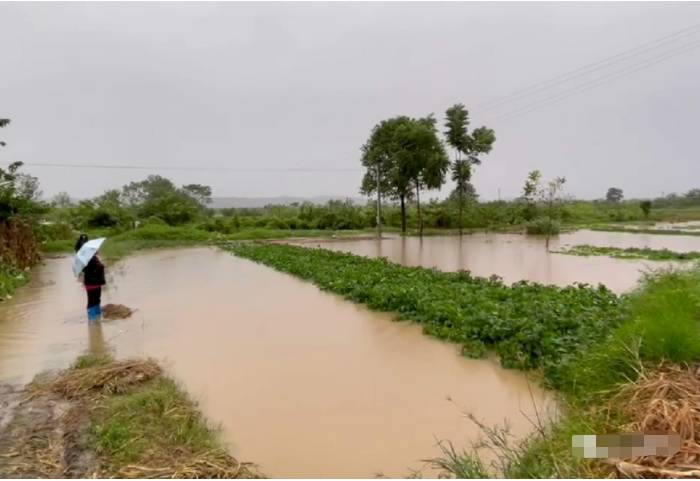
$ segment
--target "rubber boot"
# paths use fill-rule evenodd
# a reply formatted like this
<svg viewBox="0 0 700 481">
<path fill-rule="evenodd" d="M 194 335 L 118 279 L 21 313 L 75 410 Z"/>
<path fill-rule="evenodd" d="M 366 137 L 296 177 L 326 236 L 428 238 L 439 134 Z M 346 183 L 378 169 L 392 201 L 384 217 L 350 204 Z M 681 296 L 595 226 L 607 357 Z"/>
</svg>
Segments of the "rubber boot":
<svg viewBox="0 0 700 481">
<path fill-rule="evenodd" d="M 90 323 L 99 321 L 100 313 L 100 307 L 98 306 L 94 306 L 87 309 L 88 320 Z"/>
</svg>

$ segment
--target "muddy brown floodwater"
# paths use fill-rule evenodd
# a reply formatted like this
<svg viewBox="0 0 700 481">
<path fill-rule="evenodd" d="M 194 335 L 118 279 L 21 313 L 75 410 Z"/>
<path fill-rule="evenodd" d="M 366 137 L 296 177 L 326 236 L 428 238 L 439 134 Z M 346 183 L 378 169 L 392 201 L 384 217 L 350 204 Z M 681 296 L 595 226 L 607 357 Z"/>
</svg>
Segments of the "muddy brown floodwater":
<svg viewBox="0 0 700 481">
<path fill-rule="evenodd" d="M 302 242 L 291 242 L 307 246 L 314 246 L 372 257 L 386 257 L 391 261 L 405 265 L 431 267 L 446 271 L 467 270 L 478 276 L 499 275 L 508 284 L 522 280 L 563 286 L 578 282 L 596 285 L 601 282 L 617 293 L 633 290 L 643 272 L 672 264 L 655 261 L 616 259 L 603 256 L 585 257 L 553 253 L 546 250 L 543 238 L 516 234 L 478 233 L 463 236 L 460 242 L 459 236 L 427 236 L 422 239 L 415 237 L 391 237 L 383 239 L 343 240 L 325 242 L 318 240 L 306 240 Z M 558 250 L 569 246 L 587 244 L 596 246 L 665 248 L 675 251 L 700 251 L 700 236 L 690 236 L 605 232 L 583 230 L 551 238 L 550 250 Z"/>
<path fill-rule="evenodd" d="M 80 352 L 113 350 L 118 357 L 151 356 L 163 362 L 166 368 L 200 403 L 205 416 L 223 427 L 224 436 L 236 458 L 257 463 L 265 474 L 280 477 L 371 477 L 378 473 L 403 477 L 424 466 L 421 460 L 437 455 L 436 439 L 447 439 L 464 448 L 477 438 L 477 430 L 461 413 L 471 412 L 489 425 L 509 420 L 513 433 L 521 436 L 533 428 L 526 415 L 534 419 L 534 402 L 543 412 L 553 405 L 550 397 L 520 372 L 502 369 L 493 360 L 472 360 L 459 356 L 456 347 L 423 335 L 419 326 L 390 321 L 391 316 L 374 313 L 289 276 L 218 250 L 198 248 L 152 252 L 131 257 L 110 270 L 110 285 L 103 302 L 121 303 L 137 309 L 131 318 L 89 329 L 84 320 L 84 293 L 71 275 L 70 258 L 50 260 L 34 271 L 30 285 L 18 292 L 14 300 L 0 305 L 0 381 L 25 382 L 42 369 L 66 367 Z"/>
</svg>

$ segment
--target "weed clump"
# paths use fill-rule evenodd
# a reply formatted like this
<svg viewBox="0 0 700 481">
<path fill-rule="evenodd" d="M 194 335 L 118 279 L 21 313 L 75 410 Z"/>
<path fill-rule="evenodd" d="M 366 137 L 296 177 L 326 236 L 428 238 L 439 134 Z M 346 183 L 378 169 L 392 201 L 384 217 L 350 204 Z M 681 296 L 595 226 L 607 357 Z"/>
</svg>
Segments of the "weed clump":
<svg viewBox="0 0 700 481">
<path fill-rule="evenodd" d="M 635 322 L 642 338 L 641 349 L 641 358 L 651 362 L 666 360 L 678 363 L 696 361 L 700 360 L 700 270 L 683 271 L 670 269 L 646 276 L 638 290 L 630 296 L 630 315 Z"/>
<path fill-rule="evenodd" d="M 553 219 L 550 219 L 545 217 L 541 217 L 534 220 L 526 224 L 526 233 L 532 235 L 555 235 L 559 234 L 561 230 L 561 226 L 559 222 Z"/>
</svg>

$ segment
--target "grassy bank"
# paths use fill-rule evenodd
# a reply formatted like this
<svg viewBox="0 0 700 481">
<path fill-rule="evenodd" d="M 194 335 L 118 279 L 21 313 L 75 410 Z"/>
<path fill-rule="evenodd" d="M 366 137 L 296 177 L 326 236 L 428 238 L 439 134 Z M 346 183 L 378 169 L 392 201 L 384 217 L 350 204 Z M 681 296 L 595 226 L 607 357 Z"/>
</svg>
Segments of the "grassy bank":
<svg viewBox="0 0 700 481">
<path fill-rule="evenodd" d="M 700 270 L 680 271 L 667 270 L 646 277 L 637 291 L 626 297 L 627 313 L 623 322 L 609 333 L 602 342 L 581 353 L 577 362 L 568 365 L 567 382 L 560 385 L 564 417 L 551 426 L 542 426 L 528 439 L 517 441 L 502 432 L 497 436 L 488 428 L 484 429 L 486 443 L 499 454 L 496 466 L 484 466 L 474 451 L 456 452 L 449 451 L 437 462 L 453 474 L 500 474 L 510 477 L 544 478 L 621 477 L 696 477 L 700 470 L 700 435 L 695 427 L 700 421 L 700 334 Z M 654 431 L 679 433 L 682 440 L 681 451 L 672 456 L 650 456 L 621 460 L 586 460 L 572 455 L 571 436 L 575 434 L 599 434 Z"/>
<path fill-rule="evenodd" d="M 258 476 L 250 466 L 239 462 L 228 454 L 219 440 L 218 431 L 203 418 L 196 405 L 173 381 L 164 376 L 155 362 L 138 360 L 114 361 L 105 358 L 83 357 L 72 368 L 56 375 L 40 377 L 27 387 L 26 401 L 17 407 L 5 429 L 0 451 L 12 454 L 0 460 L 0 476 L 20 475 L 28 477 L 171 478 L 248 478 Z M 66 414 L 57 417 L 55 410 L 56 405 Z"/>
<path fill-rule="evenodd" d="M 554 253 L 582 256 L 605 256 L 623 259 L 641 259 L 661 261 L 679 261 L 700 259 L 700 252 L 695 251 L 685 252 L 676 252 L 666 249 L 657 249 L 630 247 L 632 248 L 602 247 L 587 245 L 577 245 L 570 248 L 559 251 L 554 251 Z"/>
<path fill-rule="evenodd" d="M 405 267 L 380 259 L 373 259 L 320 249 L 308 249 L 294 246 L 246 243 L 226 246 L 234 254 L 262 263 L 312 282 L 320 287 L 377 310 L 393 312 L 400 318 L 422 323 L 425 333 L 460 344 L 465 355 L 479 357 L 491 348 L 497 352 L 504 366 L 522 369 L 542 369 L 551 385 L 557 385 L 565 381 L 562 377 L 565 368 L 579 352 L 597 343 L 623 319 L 624 308 L 617 296 L 604 287 L 574 286 L 564 288 L 521 282 L 509 287 L 496 278 L 489 279 L 472 277 L 468 272 L 448 273 L 417 267 Z"/>
</svg>

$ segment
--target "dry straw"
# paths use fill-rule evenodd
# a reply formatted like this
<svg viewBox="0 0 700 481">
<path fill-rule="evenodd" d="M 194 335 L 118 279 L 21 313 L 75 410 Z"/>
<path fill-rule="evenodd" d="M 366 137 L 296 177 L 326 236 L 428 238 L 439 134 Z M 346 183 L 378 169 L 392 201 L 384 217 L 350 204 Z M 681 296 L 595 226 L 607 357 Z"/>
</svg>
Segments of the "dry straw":
<svg viewBox="0 0 700 481">
<path fill-rule="evenodd" d="M 66 372 L 50 384 L 49 388 L 54 392 L 62 395 L 69 399 L 74 399 L 89 394 L 111 394 L 128 392 L 131 387 L 144 383 L 160 375 L 161 369 L 154 360 L 131 360 L 112 362 L 108 364 L 80 369 L 72 369 Z"/>
<path fill-rule="evenodd" d="M 611 402 L 622 407 L 622 412 L 635 421 L 623 428 L 631 432 L 666 432 L 679 434 L 681 439 L 681 450 L 672 456 L 647 456 L 617 462 L 616 466 L 621 475 L 632 477 L 699 478 L 700 474 L 700 366 L 682 366 L 671 364 L 664 364 L 650 371 L 644 371 L 636 382 L 625 385 Z"/>
</svg>

